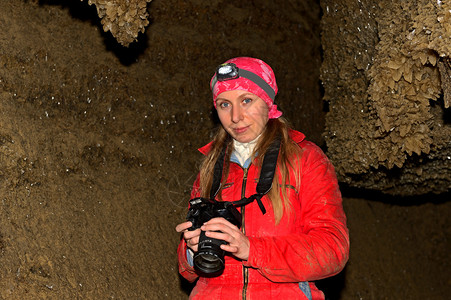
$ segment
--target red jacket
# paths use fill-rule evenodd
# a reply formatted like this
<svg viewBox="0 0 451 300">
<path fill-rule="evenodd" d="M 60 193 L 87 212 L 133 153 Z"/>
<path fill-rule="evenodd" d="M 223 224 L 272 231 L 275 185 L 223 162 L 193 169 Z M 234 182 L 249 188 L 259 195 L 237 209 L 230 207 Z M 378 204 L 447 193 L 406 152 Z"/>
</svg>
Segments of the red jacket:
<svg viewBox="0 0 451 300">
<path fill-rule="evenodd" d="M 348 259 L 349 241 L 346 219 L 342 206 L 341 196 L 333 167 L 323 152 L 314 144 L 306 140 L 302 132 L 290 131 L 291 138 L 302 148 L 300 171 L 301 175 L 300 190 L 295 190 L 295 183 L 286 186 L 293 210 L 290 217 L 285 214 L 276 227 L 269 199 L 265 196 L 261 199 L 268 211 L 264 216 L 255 201 L 241 209 L 245 221 L 242 228 L 250 241 L 250 252 L 248 261 L 242 261 L 226 255 L 225 269 L 222 275 L 212 278 L 200 277 L 190 296 L 190 299 L 276 299 L 324 299 L 324 294 L 316 288 L 312 281 L 335 275 L 341 271 Z M 254 194 L 259 176 L 257 168 L 251 164 L 247 170 L 247 178 L 244 177 L 246 172 L 239 164 L 231 163 L 226 186 L 223 191 L 223 200 L 232 201 L 241 199 L 244 185 L 246 198 Z M 189 281 L 195 280 L 199 277 L 187 261 L 186 252 L 186 244 L 183 239 L 178 248 L 179 273 Z M 198 178 L 194 185 L 192 197 L 197 197 Z M 211 144 L 199 149 L 204 154 L 209 151 Z M 294 180 L 295 176 L 289 176 Z"/>
</svg>

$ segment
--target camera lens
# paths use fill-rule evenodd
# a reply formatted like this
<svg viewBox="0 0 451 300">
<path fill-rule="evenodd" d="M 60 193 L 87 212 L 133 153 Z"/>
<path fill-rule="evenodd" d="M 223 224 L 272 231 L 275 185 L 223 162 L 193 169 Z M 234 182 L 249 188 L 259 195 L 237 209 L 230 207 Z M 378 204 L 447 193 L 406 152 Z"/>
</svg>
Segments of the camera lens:
<svg viewBox="0 0 451 300">
<path fill-rule="evenodd" d="M 224 241 L 216 239 L 206 237 L 204 231 L 201 231 L 199 241 L 198 252 L 194 256 L 194 265 L 197 270 L 205 274 L 210 275 L 217 275 L 221 273 L 224 269 L 224 259 L 225 251 L 220 248 L 220 245 L 226 243 Z"/>
<path fill-rule="evenodd" d="M 195 257 L 194 262 L 194 263 L 198 270 L 206 274 L 216 274 L 222 272 L 224 268 L 224 264 L 222 260 L 216 255 L 211 253 L 200 253 Z"/>
</svg>

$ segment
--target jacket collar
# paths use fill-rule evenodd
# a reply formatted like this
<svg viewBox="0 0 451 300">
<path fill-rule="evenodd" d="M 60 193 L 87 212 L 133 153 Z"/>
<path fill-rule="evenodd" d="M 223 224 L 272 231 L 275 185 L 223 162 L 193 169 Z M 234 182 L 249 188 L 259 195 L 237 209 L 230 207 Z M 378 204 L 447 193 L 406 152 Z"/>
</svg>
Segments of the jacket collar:
<svg viewBox="0 0 451 300">
<path fill-rule="evenodd" d="M 302 133 L 298 131 L 294 130 L 290 130 L 289 133 L 290 138 L 296 143 L 298 144 L 304 140 L 305 139 L 305 135 Z"/>
<path fill-rule="evenodd" d="M 302 133 L 298 131 L 294 130 L 290 130 L 289 133 L 290 138 L 296 143 L 300 143 L 301 142 L 305 139 L 305 135 Z M 207 155 L 212 148 L 213 142 L 212 140 L 211 142 L 204 146 L 198 149 L 202 154 Z"/>
</svg>

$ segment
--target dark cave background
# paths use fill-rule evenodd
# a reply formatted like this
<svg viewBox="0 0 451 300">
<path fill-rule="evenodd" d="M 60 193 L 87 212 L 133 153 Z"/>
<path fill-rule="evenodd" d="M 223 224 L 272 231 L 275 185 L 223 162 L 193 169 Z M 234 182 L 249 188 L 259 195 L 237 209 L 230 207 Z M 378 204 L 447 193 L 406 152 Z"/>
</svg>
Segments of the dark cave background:
<svg viewBox="0 0 451 300">
<path fill-rule="evenodd" d="M 328 109 L 320 79 L 320 71 L 323 55 L 320 20 L 322 13 L 319 1 L 220 1 L 153 1 L 148 4 L 150 24 L 128 48 L 121 46 L 110 34 L 103 31 L 94 6 L 89 6 L 87 1 L 52 1 L 0 0 L 0 200 L 0 299 L 186 299 L 191 286 L 177 276 L 176 252 L 179 237 L 173 228 L 185 217 L 191 185 L 196 174 L 200 155 L 196 149 L 209 141 L 211 131 L 217 124 L 212 109 L 208 85 L 214 66 L 233 56 L 255 56 L 267 61 L 275 71 L 279 87 L 278 105 L 294 126 L 328 153 L 324 137 L 325 117 Z M 449 255 L 449 233 L 450 193 L 403 197 L 343 185 L 342 190 L 351 238 L 351 255 L 347 267 L 339 275 L 319 282 L 328 299 L 446 299 L 450 292 Z"/>
</svg>

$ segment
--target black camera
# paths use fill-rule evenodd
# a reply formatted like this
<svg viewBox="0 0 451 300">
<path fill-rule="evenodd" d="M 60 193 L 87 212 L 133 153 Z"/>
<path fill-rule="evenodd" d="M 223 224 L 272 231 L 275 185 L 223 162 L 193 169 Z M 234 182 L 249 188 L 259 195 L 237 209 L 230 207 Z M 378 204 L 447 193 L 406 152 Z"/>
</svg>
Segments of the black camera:
<svg viewBox="0 0 451 300">
<path fill-rule="evenodd" d="M 190 200 L 190 208 L 186 217 L 187 221 L 191 221 L 193 225 L 189 230 L 194 230 L 201 227 L 206 222 L 215 217 L 222 217 L 239 228 L 241 227 L 241 214 L 231 202 L 222 202 L 211 199 L 198 197 Z M 227 243 L 225 241 L 212 238 L 205 236 L 205 232 L 201 231 L 198 247 L 198 251 L 194 255 L 194 265 L 195 269 L 209 276 L 216 276 L 222 273 L 224 269 L 224 259 L 225 251 L 220 248 L 220 245 Z"/>
</svg>

